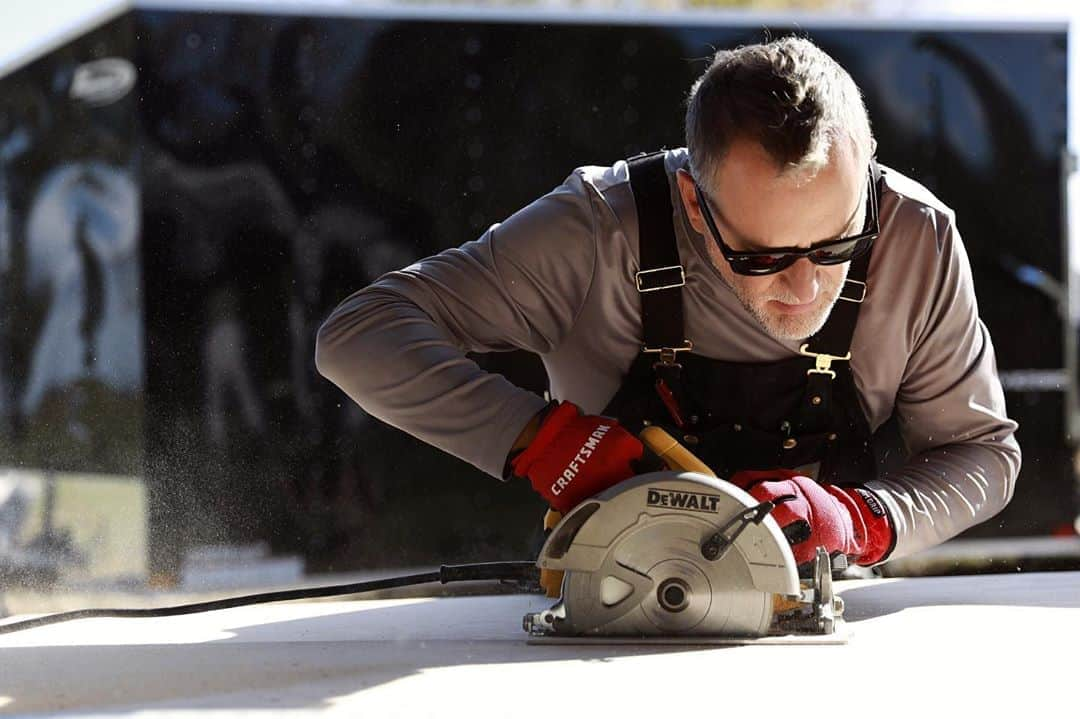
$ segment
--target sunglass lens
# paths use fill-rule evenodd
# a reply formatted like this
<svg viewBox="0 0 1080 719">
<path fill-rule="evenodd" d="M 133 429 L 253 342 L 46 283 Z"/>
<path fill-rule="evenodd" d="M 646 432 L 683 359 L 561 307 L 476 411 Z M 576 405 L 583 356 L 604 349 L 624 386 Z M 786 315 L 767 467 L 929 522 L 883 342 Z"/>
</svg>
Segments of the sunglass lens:
<svg viewBox="0 0 1080 719">
<path fill-rule="evenodd" d="M 794 263 L 795 257 L 784 253 L 764 254 L 739 257 L 737 271 L 743 274 L 757 275 L 762 274 L 770 274 L 784 269 Z"/>
<path fill-rule="evenodd" d="M 813 262 L 824 265 L 833 264 L 837 264 L 850 261 L 860 247 L 862 240 L 852 240 L 848 242 L 839 243 L 818 249 L 810 253 L 809 257 Z"/>
</svg>

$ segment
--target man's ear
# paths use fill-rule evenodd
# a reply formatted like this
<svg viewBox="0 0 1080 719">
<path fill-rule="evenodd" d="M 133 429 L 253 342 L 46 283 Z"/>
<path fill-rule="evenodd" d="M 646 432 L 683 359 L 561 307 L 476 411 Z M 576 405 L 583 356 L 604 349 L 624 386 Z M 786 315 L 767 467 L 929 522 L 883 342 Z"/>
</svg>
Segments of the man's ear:
<svg viewBox="0 0 1080 719">
<path fill-rule="evenodd" d="M 705 224 L 697 197 L 695 181 L 686 169 L 679 169 L 676 173 L 677 184 L 680 196 L 689 221 L 694 230 L 702 235 L 707 235 Z"/>
</svg>

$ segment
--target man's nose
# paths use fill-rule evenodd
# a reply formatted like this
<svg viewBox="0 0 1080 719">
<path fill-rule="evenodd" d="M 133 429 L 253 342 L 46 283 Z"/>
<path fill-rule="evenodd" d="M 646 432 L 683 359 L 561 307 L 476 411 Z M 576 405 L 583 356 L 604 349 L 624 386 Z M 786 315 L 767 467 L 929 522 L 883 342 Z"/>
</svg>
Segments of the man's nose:
<svg viewBox="0 0 1080 719">
<path fill-rule="evenodd" d="M 782 274 L 788 288 L 795 296 L 798 304 L 806 304 L 815 300 L 819 290 L 819 284 L 817 280 L 816 266 L 809 260 L 805 258 L 800 258 L 790 267 L 785 270 Z"/>
</svg>

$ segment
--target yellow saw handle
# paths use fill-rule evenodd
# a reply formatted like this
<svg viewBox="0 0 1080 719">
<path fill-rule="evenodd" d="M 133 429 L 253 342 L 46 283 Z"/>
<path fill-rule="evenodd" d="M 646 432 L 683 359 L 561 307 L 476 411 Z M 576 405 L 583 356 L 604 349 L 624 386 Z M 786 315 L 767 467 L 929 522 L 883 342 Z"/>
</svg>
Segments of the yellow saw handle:
<svg viewBox="0 0 1080 719">
<path fill-rule="evenodd" d="M 712 477 L 717 477 L 710 468 L 663 429 L 653 426 L 647 426 L 639 435 L 639 439 L 664 462 L 669 469 L 675 471 L 689 471 L 703 474 Z M 563 572 L 559 570 L 541 569 L 540 584 L 550 599 L 560 597 Z M 549 508 L 544 517 L 544 527 L 545 533 L 554 528 L 562 518 L 561 512 Z"/>
<path fill-rule="evenodd" d="M 652 451 L 662 459 L 669 469 L 676 471 L 689 471 L 699 473 L 711 477 L 716 477 L 715 473 L 703 462 L 668 433 L 664 430 L 655 426 L 648 426 L 643 429 L 639 435 L 642 442 Z"/>
</svg>

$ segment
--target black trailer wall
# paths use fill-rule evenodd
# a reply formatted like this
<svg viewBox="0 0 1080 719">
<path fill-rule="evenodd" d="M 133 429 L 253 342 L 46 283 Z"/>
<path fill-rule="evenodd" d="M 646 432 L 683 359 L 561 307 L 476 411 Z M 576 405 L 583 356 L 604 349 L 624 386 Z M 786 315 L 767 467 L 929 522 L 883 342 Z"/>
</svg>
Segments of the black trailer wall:
<svg viewBox="0 0 1080 719">
<path fill-rule="evenodd" d="M 197 542 L 270 540 L 277 549 L 303 551 L 317 568 L 524 555 L 536 539 L 542 505 L 525 487 L 503 485 L 367 416 L 318 376 L 313 367 L 314 330 L 336 303 L 383 272 L 468 240 L 551 188 L 577 165 L 612 162 L 640 151 L 682 144 L 683 100 L 714 48 L 753 42 L 789 28 L 461 22 L 139 11 L 104 32 L 122 36 L 139 69 L 135 108 L 141 164 L 141 317 L 144 324 L 144 472 L 151 489 L 151 538 L 158 569 L 173 569 L 183 548 Z M 1051 299 L 1021 281 L 1029 265 L 1062 280 L 1060 150 L 1065 141 L 1065 32 L 875 30 L 834 28 L 805 32 L 848 68 L 865 93 L 883 162 L 919 179 L 956 210 L 975 273 L 981 312 L 993 335 L 1001 370 L 1061 368 L 1061 320 Z M 1061 392 L 1008 392 L 1026 458 L 1015 500 L 1006 512 L 973 535 L 1045 534 L 1075 517 L 1071 457 L 1064 434 Z M 27 210 L 46 173 L 76 152 L 35 134 L 32 173 L 25 156 L 4 162 L 13 247 L 27 247 Z M 536 358 L 514 353 L 477 359 L 531 388 L 543 390 L 543 372 Z M 25 382 L 27 357 L 36 345 L 34 331 L 4 333 L 9 388 Z M 24 282 L 11 285 L 0 323 L 38 323 Z M 53 460 L 28 453 L 34 437 L 12 431 L 10 418 L 2 435 L 17 461 L 48 464 Z M 94 44 L 78 44 L 32 67 L 62 67 L 94 56 Z M 45 88 L 51 75 L 27 75 L 29 68 L 0 86 Z M 8 134 L 29 123 L 7 105 Z M 81 124 L 68 122 L 65 143 L 82 142 Z M 66 426 L 57 418 L 37 436 L 62 436 Z M 128 160 L 97 148 L 95 155 L 123 168 Z"/>
</svg>

